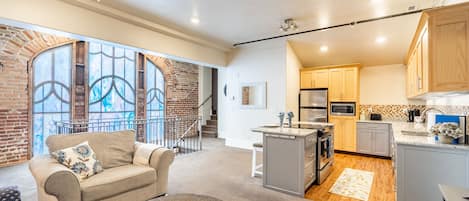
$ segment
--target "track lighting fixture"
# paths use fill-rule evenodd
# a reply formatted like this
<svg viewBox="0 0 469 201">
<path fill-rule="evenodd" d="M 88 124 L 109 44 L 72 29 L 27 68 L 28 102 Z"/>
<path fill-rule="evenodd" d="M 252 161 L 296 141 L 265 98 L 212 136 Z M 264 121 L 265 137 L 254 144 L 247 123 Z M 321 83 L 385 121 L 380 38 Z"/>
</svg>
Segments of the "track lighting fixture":
<svg viewBox="0 0 469 201">
<path fill-rule="evenodd" d="M 280 30 L 285 31 L 283 32 L 294 31 L 298 29 L 298 25 L 296 23 L 292 18 L 287 18 L 289 19 L 285 19 L 283 23 L 280 27 Z"/>
</svg>

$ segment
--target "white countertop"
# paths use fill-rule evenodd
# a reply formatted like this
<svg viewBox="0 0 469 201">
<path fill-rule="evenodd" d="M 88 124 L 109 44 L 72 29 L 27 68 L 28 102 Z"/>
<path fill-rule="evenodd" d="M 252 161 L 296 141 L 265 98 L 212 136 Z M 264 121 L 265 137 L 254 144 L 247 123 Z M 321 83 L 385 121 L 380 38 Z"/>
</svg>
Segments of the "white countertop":
<svg viewBox="0 0 469 201">
<path fill-rule="evenodd" d="M 443 144 L 437 141 L 435 141 L 435 137 L 429 133 L 427 136 L 423 135 L 406 135 L 402 134 L 402 131 L 421 132 L 427 132 L 426 124 L 416 123 L 412 122 L 398 121 L 377 121 L 363 120 L 359 120 L 358 123 L 362 122 L 363 123 L 380 123 L 391 124 L 393 133 L 394 140 L 397 145 L 407 145 L 423 147 L 435 148 L 454 149 L 469 150 L 469 145 L 457 144 L 458 145 L 452 144 Z"/>
<path fill-rule="evenodd" d="M 269 134 L 287 135 L 290 136 L 304 137 L 309 135 L 317 133 L 317 130 L 315 129 L 291 128 L 279 128 L 281 127 L 273 128 L 263 127 L 259 127 L 257 128 L 251 129 L 251 131 L 256 132 L 260 132 L 264 134 L 268 133 Z"/>
<path fill-rule="evenodd" d="M 462 195 L 469 193 L 469 189 L 460 187 L 444 185 L 442 185 L 440 183 L 439 188 L 443 198 L 447 201 L 468 201 L 462 197 L 464 196 Z"/>
</svg>

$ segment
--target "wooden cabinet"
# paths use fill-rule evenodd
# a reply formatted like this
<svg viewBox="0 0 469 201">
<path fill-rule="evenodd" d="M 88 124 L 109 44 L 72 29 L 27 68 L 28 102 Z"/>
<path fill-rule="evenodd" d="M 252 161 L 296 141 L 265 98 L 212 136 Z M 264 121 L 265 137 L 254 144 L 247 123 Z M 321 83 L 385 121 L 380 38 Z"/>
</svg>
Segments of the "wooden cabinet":
<svg viewBox="0 0 469 201">
<path fill-rule="evenodd" d="M 350 67 L 348 68 L 337 68 L 329 70 L 329 95 L 330 101 L 348 101 L 352 102 L 357 101 L 358 97 L 358 78 L 359 76 L 358 71 L 358 67 Z"/>
<path fill-rule="evenodd" d="M 328 88 L 329 86 L 329 71 L 326 69 L 322 70 L 316 70 L 312 71 L 312 83 L 314 88 Z"/>
<path fill-rule="evenodd" d="M 469 91 L 469 3 L 465 3 L 452 6 L 429 10 L 423 13 L 418 27 L 407 55 L 407 96 L 410 98 L 416 98 L 451 92 Z"/>
<path fill-rule="evenodd" d="M 329 91 L 328 89 L 329 96 L 329 100 L 332 101 L 340 101 L 342 97 L 343 93 L 343 89 L 344 83 L 343 84 L 344 76 L 343 71 L 340 69 L 333 69 L 329 70 Z"/>
<path fill-rule="evenodd" d="M 313 88 L 312 83 L 312 75 L 311 71 L 303 71 L 302 73 L 301 71 L 300 78 L 300 88 L 303 89 L 308 89 Z"/>
<path fill-rule="evenodd" d="M 359 75 L 358 72 L 358 68 L 354 67 L 352 68 L 345 68 L 343 69 L 344 77 L 344 81 L 343 92 L 342 101 L 354 101 L 358 100 L 358 79 Z"/>
<path fill-rule="evenodd" d="M 362 122 L 358 122 L 356 127 L 357 131 L 357 152 L 367 154 L 382 156 L 390 156 L 390 149 L 391 129 L 389 124 L 377 123 Z"/>
<path fill-rule="evenodd" d="M 356 150 L 356 118 L 354 117 L 345 117 L 331 116 L 330 118 L 330 122 L 334 124 L 334 149 L 339 150 L 353 152 L 357 151 Z"/>
<path fill-rule="evenodd" d="M 329 72 L 326 68 L 322 70 L 313 70 L 303 71 L 301 72 L 300 81 L 301 79 L 300 87 L 301 89 L 320 88 L 328 88 L 329 82 Z"/>
</svg>

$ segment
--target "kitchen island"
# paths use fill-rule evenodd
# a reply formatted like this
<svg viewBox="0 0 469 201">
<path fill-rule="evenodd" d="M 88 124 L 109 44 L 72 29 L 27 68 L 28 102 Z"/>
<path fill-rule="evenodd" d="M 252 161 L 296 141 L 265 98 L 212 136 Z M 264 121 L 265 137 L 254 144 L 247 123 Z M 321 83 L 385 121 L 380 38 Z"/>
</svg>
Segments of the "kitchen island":
<svg viewBox="0 0 469 201">
<path fill-rule="evenodd" d="M 291 128 L 269 127 L 260 127 L 251 130 L 254 132 L 259 132 L 263 134 L 263 185 L 264 187 L 280 191 L 299 196 L 304 196 L 305 190 L 311 186 L 317 180 L 317 165 L 318 131 L 327 126 L 333 127 L 331 123 L 326 125 L 314 123 L 315 124 L 307 128 Z"/>
<path fill-rule="evenodd" d="M 254 132 L 261 132 L 263 135 L 263 186 L 272 189 L 299 196 L 304 196 L 305 190 L 316 180 L 316 157 L 317 135 L 317 129 L 282 128 L 271 128 L 259 127 L 251 130 Z"/>
</svg>

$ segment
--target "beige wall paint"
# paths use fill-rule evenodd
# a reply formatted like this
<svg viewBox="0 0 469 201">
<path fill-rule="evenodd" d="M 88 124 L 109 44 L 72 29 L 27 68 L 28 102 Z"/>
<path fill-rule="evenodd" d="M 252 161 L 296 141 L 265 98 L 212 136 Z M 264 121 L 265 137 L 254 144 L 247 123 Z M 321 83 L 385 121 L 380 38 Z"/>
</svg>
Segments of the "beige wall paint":
<svg viewBox="0 0 469 201">
<path fill-rule="evenodd" d="M 23 24 L 23 28 L 34 28 L 41 27 L 62 32 L 71 33 L 73 37 L 79 36 L 102 40 L 125 45 L 165 55 L 171 58 L 186 61 L 191 61 L 203 65 L 226 66 L 226 52 L 218 49 L 208 47 L 167 35 L 138 26 L 121 21 L 111 17 L 107 16 L 57 0 L 15 0 L 13 1 L 2 1 L 0 8 L 0 22 L 18 26 L 19 24 Z M 24 27 L 24 24 L 28 24 L 33 26 Z"/>
<path fill-rule="evenodd" d="M 388 65 L 364 67 L 360 70 L 360 104 L 370 104 L 389 105 L 393 104 L 397 105 L 408 104 L 425 104 L 425 102 L 423 101 L 408 100 L 406 96 L 406 69 L 405 65 L 401 64 L 391 64 L 393 65 Z"/>
<path fill-rule="evenodd" d="M 299 108 L 298 103 L 299 102 L 298 97 L 299 92 L 300 74 L 299 70 L 302 68 L 302 65 L 298 58 L 296 54 L 288 42 L 286 44 L 286 108 L 287 112 L 291 111 L 295 114 L 294 121 L 298 120 L 299 113 L 298 108 Z"/>
</svg>

